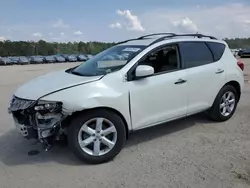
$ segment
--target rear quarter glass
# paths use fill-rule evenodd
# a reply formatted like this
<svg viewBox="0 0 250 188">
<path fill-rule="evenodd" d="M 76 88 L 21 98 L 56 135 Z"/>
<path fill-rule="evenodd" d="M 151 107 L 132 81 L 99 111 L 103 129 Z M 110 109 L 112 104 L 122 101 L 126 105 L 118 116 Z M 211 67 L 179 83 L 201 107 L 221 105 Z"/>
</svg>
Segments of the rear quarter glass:
<svg viewBox="0 0 250 188">
<path fill-rule="evenodd" d="M 220 60 L 222 56 L 225 51 L 226 45 L 221 43 L 211 42 L 206 42 L 206 43 L 211 50 L 214 56 L 214 61 L 218 61 Z"/>
</svg>

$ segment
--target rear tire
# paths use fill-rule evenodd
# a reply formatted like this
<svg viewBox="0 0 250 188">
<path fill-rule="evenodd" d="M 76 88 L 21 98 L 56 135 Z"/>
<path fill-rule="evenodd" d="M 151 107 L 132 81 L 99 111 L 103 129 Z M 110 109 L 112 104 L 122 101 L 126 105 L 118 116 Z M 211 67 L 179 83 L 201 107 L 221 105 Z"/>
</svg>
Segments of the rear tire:
<svg viewBox="0 0 250 188">
<path fill-rule="evenodd" d="M 103 109 L 98 109 L 82 113 L 74 118 L 69 127 L 68 138 L 69 145 L 76 157 L 82 161 L 89 163 L 96 164 L 107 162 L 116 157 L 123 147 L 125 142 L 126 136 L 126 129 L 123 120 L 117 114 L 107 110 Z"/>
<path fill-rule="evenodd" d="M 238 104 L 239 98 L 238 94 L 236 90 L 233 86 L 229 85 L 227 85 L 223 87 L 218 94 L 213 104 L 213 105 L 209 111 L 209 115 L 211 119 L 212 119 L 215 121 L 221 122 L 229 120 L 234 114 Z"/>
</svg>

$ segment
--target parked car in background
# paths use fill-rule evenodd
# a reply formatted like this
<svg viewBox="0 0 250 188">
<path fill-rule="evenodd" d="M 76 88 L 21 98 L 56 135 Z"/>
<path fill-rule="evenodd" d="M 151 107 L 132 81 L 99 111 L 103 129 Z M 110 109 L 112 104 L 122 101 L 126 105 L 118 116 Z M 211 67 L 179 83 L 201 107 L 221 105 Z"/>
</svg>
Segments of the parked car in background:
<svg viewBox="0 0 250 188">
<path fill-rule="evenodd" d="M 237 49 L 231 49 L 231 51 L 235 57 L 238 55 L 239 50 Z"/>
<path fill-rule="evenodd" d="M 55 63 L 56 61 L 55 56 L 51 56 L 53 55 L 49 56 L 46 56 L 44 57 L 45 61 L 45 63 Z"/>
<path fill-rule="evenodd" d="M 18 64 L 22 65 L 26 65 L 30 63 L 27 57 L 23 56 L 21 56 L 20 55 Z"/>
<path fill-rule="evenodd" d="M 0 65 L 4 65 L 6 64 L 2 61 L 2 57 L 0 57 Z"/>
<path fill-rule="evenodd" d="M 89 59 L 93 58 L 93 55 L 89 54 L 86 55 L 87 59 Z"/>
<path fill-rule="evenodd" d="M 77 60 L 80 61 L 86 61 L 88 59 L 85 55 L 81 54 L 77 56 Z"/>
<path fill-rule="evenodd" d="M 66 57 L 66 59 L 67 61 L 72 62 L 76 62 L 77 60 L 77 55 L 73 54 L 69 55 Z"/>
<path fill-rule="evenodd" d="M 31 56 L 26 56 L 26 57 L 30 63 L 31 60 Z"/>
<path fill-rule="evenodd" d="M 241 56 L 241 54 L 244 49 L 241 49 L 239 50 L 237 55 L 240 56 Z"/>
<path fill-rule="evenodd" d="M 43 56 L 39 55 L 27 56 L 9 56 L 7 61 L 6 56 L 1 62 L 1 56 L 0 59 L 0 63 L 1 65 L 5 65 L 4 61 L 5 61 L 9 64 L 17 65 L 32 64 L 54 63 L 59 62 L 59 63 L 64 62 L 76 62 L 80 61 L 81 62 L 86 61 L 94 57 L 94 56 L 90 54 L 84 55 L 86 54 L 57 54 L 55 55 Z M 111 60 L 112 59 L 117 59 L 117 58 L 121 60 L 126 59 L 126 53 L 119 55 L 115 54 L 114 53 L 112 58 L 112 53 L 109 57 L 105 57 L 107 60 L 107 58 Z"/>
<path fill-rule="evenodd" d="M 62 54 L 60 55 L 66 59 L 69 55 L 70 54 Z"/>
<path fill-rule="evenodd" d="M 19 64 L 19 58 L 21 57 L 13 56 L 8 58 L 12 59 L 11 60 L 11 62 L 14 66 L 15 65 Z"/>
<path fill-rule="evenodd" d="M 66 61 L 64 57 L 60 55 L 55 55 L 55 59 L 57 63 L 58 62 L 61 63 Z"/>
<path fill-rule="evenodd" d="M 250 57 L 250 47 L 248 48 L 246 48 L 239 51 L 238 55 L 242 58 L 246 57 Z"/>
<path fill-rule="evenodd" d="M 8 57 L 2 57 L 1 61 L 2 63 L 0 64 L 5 65 L 12 65 L 12 60 Z"/>
<path fill-rule="evenodd" d="M 44 63 L 44 57 L 42 56 L 31 56 L 30 59 L 30 64 L 40 64 Z"/>
</svg>

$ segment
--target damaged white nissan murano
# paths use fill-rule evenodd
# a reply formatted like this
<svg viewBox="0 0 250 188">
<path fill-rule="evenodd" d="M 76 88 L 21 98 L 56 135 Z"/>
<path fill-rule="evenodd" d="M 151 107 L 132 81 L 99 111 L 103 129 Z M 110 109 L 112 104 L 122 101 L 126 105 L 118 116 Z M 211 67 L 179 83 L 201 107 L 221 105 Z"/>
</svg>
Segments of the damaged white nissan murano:
<svg viewBox="0 0 250 188">
<path fill-rule="evenodd" d="M 225 121 L 231 118 L 235 111 L 243 89 L 244 83 L 243 72 L 244 64 L 236 59 L 225 42 L 212 37 L 199 34 L 191 34 L 181 35 L 170 33 L 158 33 L 124 41 L 98 54 L 89 60 L 76 67 L 47 74 L 34 79 L 18 88 L 14 94 L 10 103 L 9 112 L 13 117 L 16 127 L 26 139 L 34 138 L 40 141 L 48 151 L 54 141 L 59 139 L 63 136 L 67 138 L 70 147 L 75 155 L 80 159 L 89 163 L 101 163 L 113 159 L 121 150 L 130 132 L 184 117 L 204 111 L 215 121 Z"/>
</svg>

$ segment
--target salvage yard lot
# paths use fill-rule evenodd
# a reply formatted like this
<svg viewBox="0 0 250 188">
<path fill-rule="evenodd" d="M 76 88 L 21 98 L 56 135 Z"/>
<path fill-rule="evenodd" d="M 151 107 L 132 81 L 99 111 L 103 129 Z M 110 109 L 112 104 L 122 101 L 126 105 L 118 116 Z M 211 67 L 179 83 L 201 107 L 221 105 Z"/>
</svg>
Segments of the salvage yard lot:
<svg viewBox="0 0 250 188">
<path fill-rule="evenodd" d="M 40 145 L 34 145 L 34 143 L 23 139 L 15 129 L 11 118 L 7 113 L 7 108 L 11 95 L 19 85 L 33 78 L 51 71 L 63 69 L 75 66 L 75 63 L 17 66 L 0 67 L 0 168 L 0 187 L 42 188 L 46 187 L 75 188 L 107 187 L 111 188 L 116 187 L 172 187 L 188 187 L 193 188 L 210 187 L 236 187 L 238 188 L 250 186 L 250 83 L 246 82 L 250 79 L 250 59 L 242 59 L 245 64 L 245 77 L 246 81 L 245 88 L 239 105 L 235 115 L 228 122 L 222 123 L 215 123 L 207 119 L 205 115 L 201 114 L 144 130 L 133 134 L 120 154 L 112 161 L 108 163 L 100 165 L 88 165 L 80 163 L 73 155 L 66 146 L 57 146 L 47 153 L 43 151 Z M 33 149 L 38 149 L 40 153 L 34 156 L 28 156 L 28 152 Z"/>
</svg>

